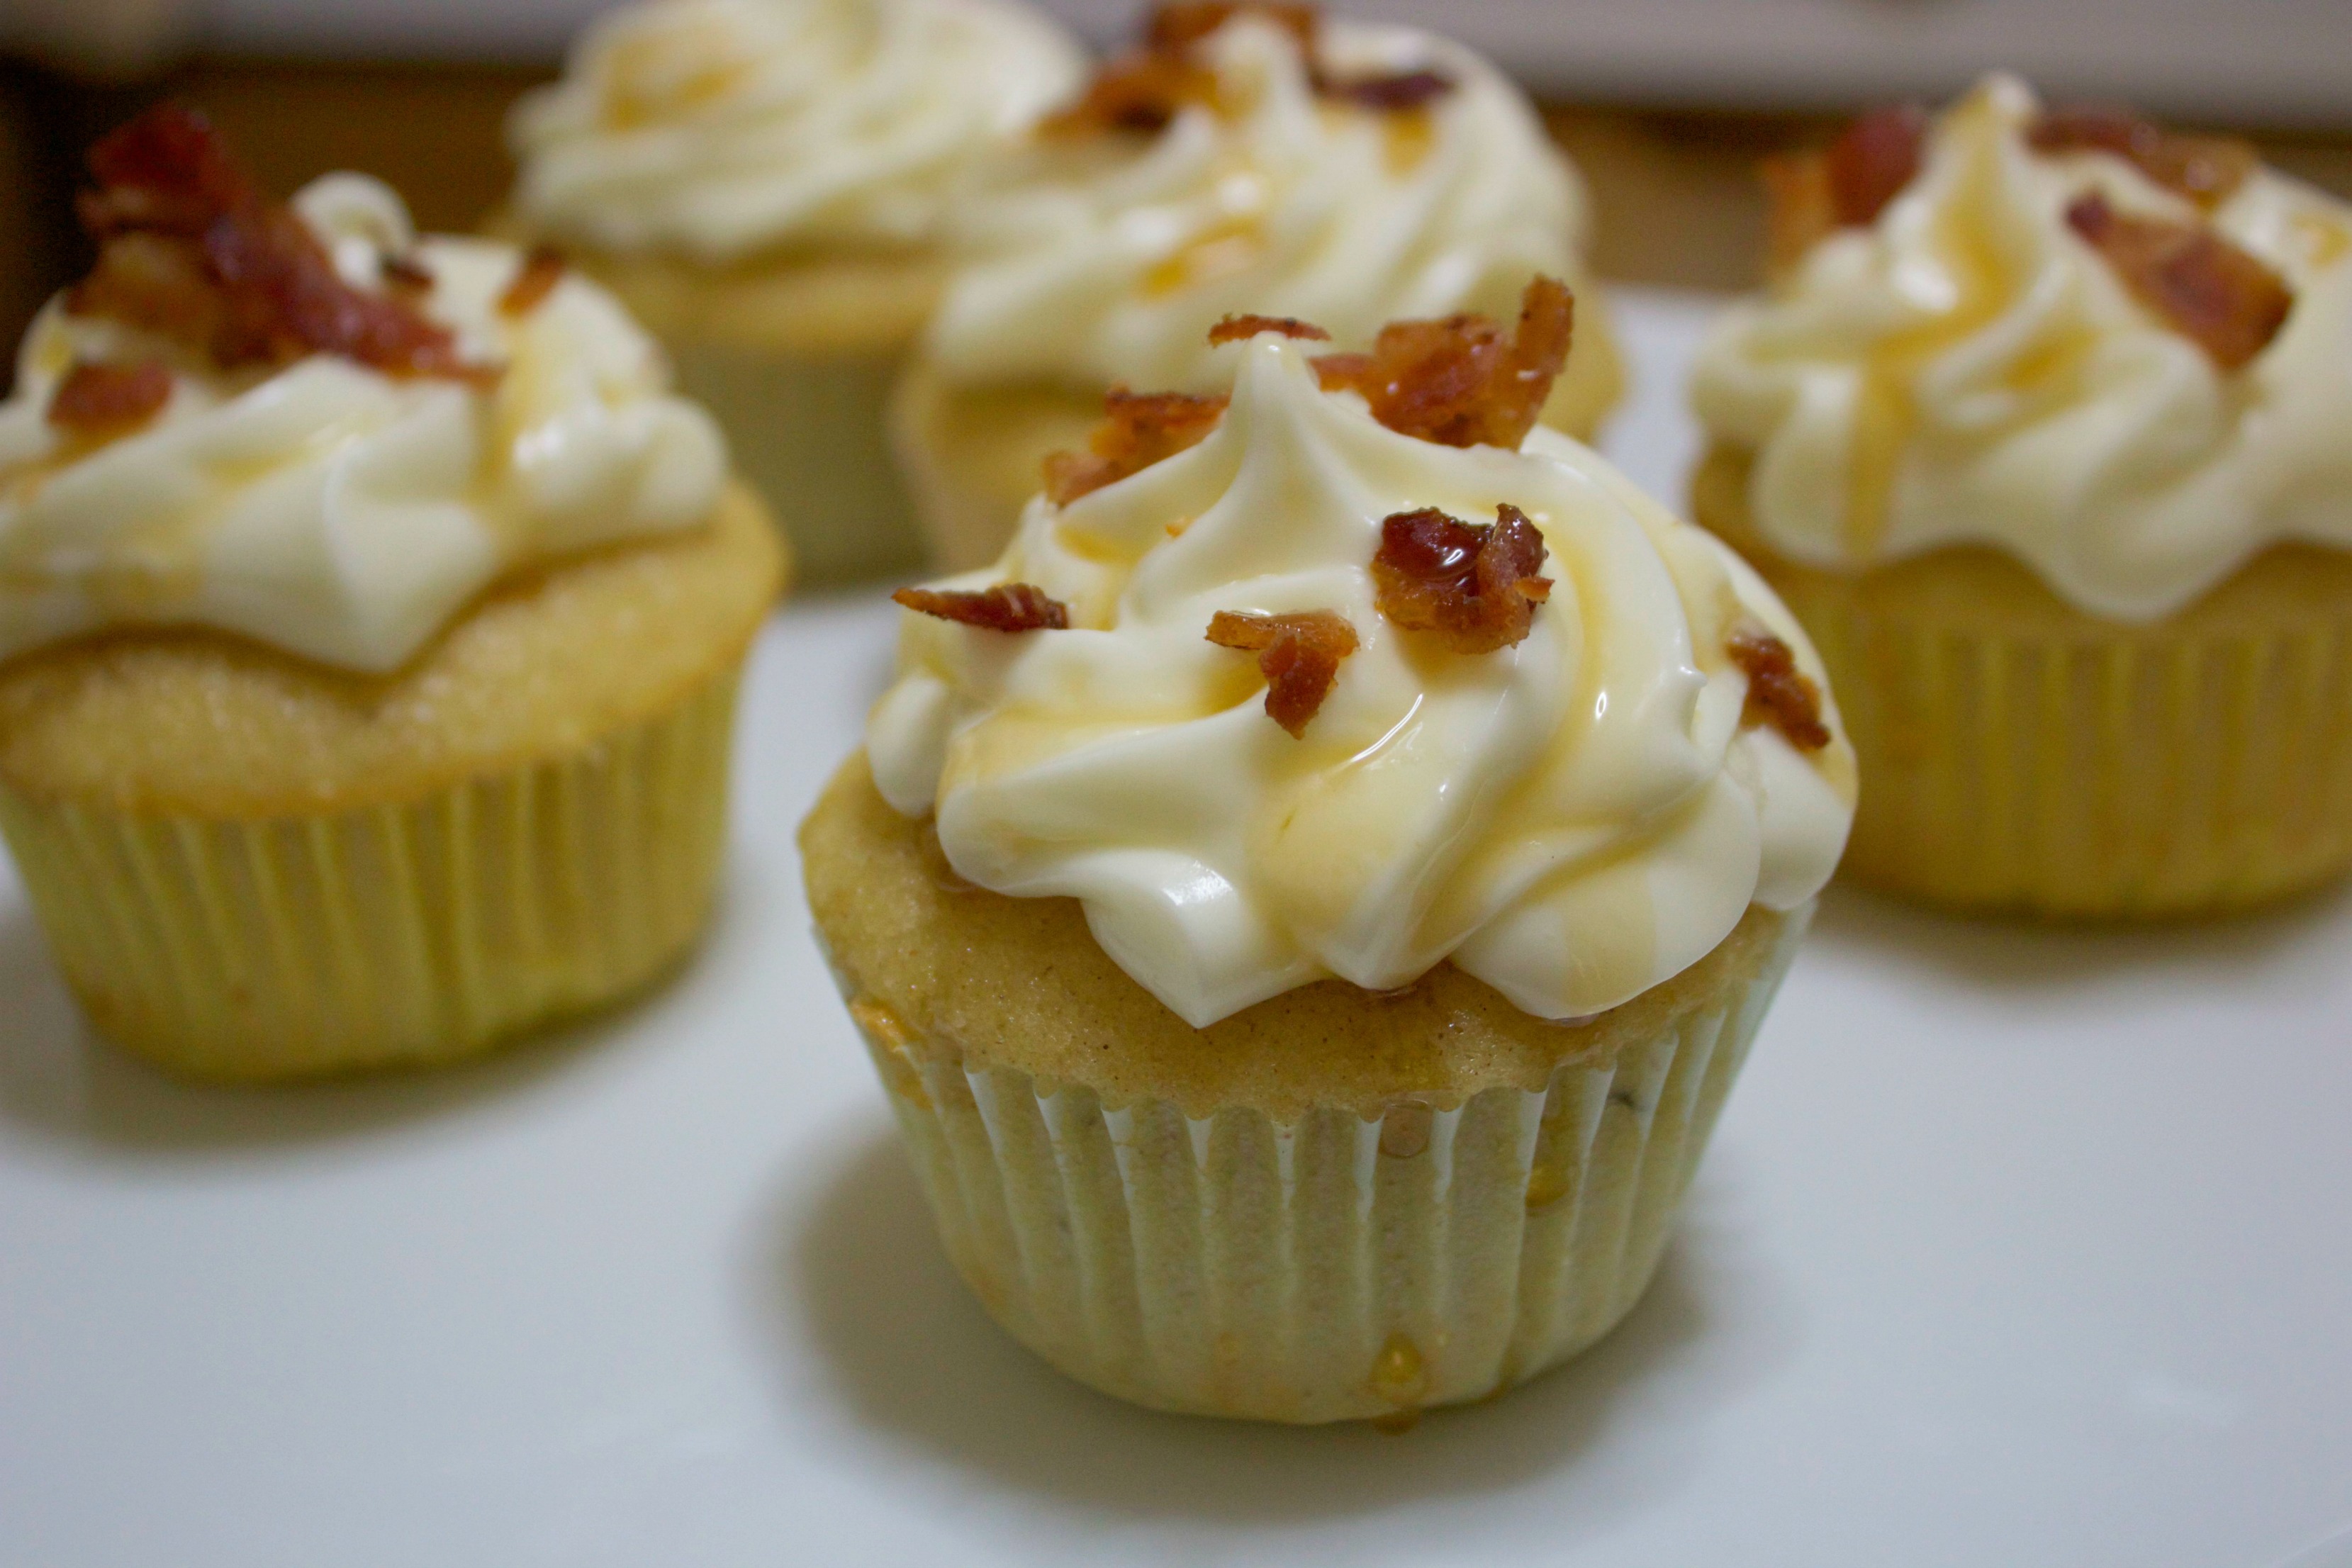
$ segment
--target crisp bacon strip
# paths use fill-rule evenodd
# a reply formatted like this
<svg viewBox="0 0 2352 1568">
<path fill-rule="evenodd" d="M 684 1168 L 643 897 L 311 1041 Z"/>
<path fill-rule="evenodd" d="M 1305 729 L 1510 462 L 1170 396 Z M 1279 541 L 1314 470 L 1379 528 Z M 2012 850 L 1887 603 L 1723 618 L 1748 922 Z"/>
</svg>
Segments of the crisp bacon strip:
<svg viewBox="0 0 2352 1568">
<path fill-rule="evenodd" d="M 1155 48 L 1133 52 L 1105 62 L 1078 100 L 1041 121 L 1038 132 L 1045 138 L 1066 140 L 1109 131 L 1159 133 L 1187 106 L 1215 104 L 1218 86 L 1213 71 L 1178 51 Z"/>
<path fill-rule="evenodd" d="M 106 316 L 199 347 L 223 367 L 285 363 L 315 353 L 335 353 L 392 374 L 482 381 L 496 372 L 460 360 L 454 334 L 425 319 L 401 297 L 360 291 L 343 281 L 320 241 L 289 209 L 264 198 L 205 119 L 187 110 L 167 104 L 110 134 L 92 148 L 88 163 L 98 187 L 79 198 L 78 214 L 100 252 L 96 269 L 68 294 L 67 308 L 75 314 Z"/>
<path fill-rule="evenodd" d="M 2065 212 L 2069 226 L 2101 254 L 2134 295 L 2174 329 L 2196 342 L 2223 371 L 2237 370 L 2261 353 L 2279 331 L 2294 305 L 2294 293 L 2277 273 L 2207 226 L 2118 213 L 2096 192 L 2075 200 Z"/>
<path fill-rule="evenodd" d="M 892 595 L 894 601 L 906 608 L 962 625 L 1007 633 L 1068 628 L 1067 606 L 1029 583 L 997 584 L 981 591 L 947 591 L 911 587 L 899 589 Z"/>
<path fill-rule="evenodd" d="M 1528 284 L 1515 335 L 1507 338 L 1497 322 L 1467 313 L 1441 320 L 1393 322 L 1381 330 L 1370 354 L 1332 354 L 1314 361 L 1325 391 L 1352 390 L 1363 395 L 1379 422 L 1400 433 L 1450 446 L 1494 445 L 1515 450 L 1537 423 L 1554 380 L 1566 363 L 1573 329 L 1573 295 L 1559 280 L 1538 275 Z"/>
<path fill-rule="evenodd" d="M 1317 75 L 1317 89 L 1322 95 L 1379 112 L 1402 113 L 1419 110 L 1455 89 L 1454 79 L 1436 70 L 1422 69 L 1350 79 L 1334 79 Z"/>
<path fill-rule="evenodd" d="M 1552 582 L 1537 574 L 1547 552 L 1540 532 L 1519 508 L 1505 503 L 1492 526 L 1472 525 L 1432 507 L 1391 515 L 1383 520 L 1381 543 L 1370 564 L 1378 608 L 1400 628 L 1440 634 L 1453 651 L 1475 656 L 1517 644 L 1529 634 L 1535 606 L 1549 600 Z"/>
<path fill-rule="evenodd" d="M 2229 197 L 2258 166 L 2258 157 L 2252 146 L 2239 139 L 2176 135 L 2126 109 L 2106 106 L 2075 106 L 2054 110 L 2042 115 L 2027 131 L 2027 143 L 2041 153 L 2098 151 L 2126 158 L 2151 180 L 2209 209 Z"/>
<path fill-rule="evenodd" d="M 545 300 L 563 277 L 568 266 L 564 254 L 550 246 L 534 246 L 522 259 L 514 277 L 497 301 L 499 313 L 511 318 L 527 315 Z"/>
<path fill-rule="evenodd" d="M 1771 266 L 1784 269 L 1837 227 L 1868 226 L 1916 176 L 1921 164 L 1928 122 L 1924 111 L 1913 106 L 1887 106 L 1871 110 L 1852 121 L 1825 150 L 1765 161 L 1761 173 L 1770 204 L 1768 246 Z"/>
<path fill-rule="evenodd" d="M 427 293 L 436 286 L 436 277 L 422 261 L 412 256 L 385 257 L 380 267 L 380 273 L 387 286 L 417 293 Z"/>
<path fill-rule="evenodd" d="M 1293 318 L 1251 314 L 1229 315 L 1221 320 L 1208 333 L 1208 343 L 1213 346 L 1245 340 L 1263 332 L 1273 331 L 1293 339 L 1328 341 L 1329 333 L 1318 326 Z"/>
<path fill-rule="evenodd" d="M 1748 688 L 1743 708 L 1742 723 L 1748 728 L 1769 723 L 1801 751 L 1819 750 L 1828 745 L 1832 736 L 1822 720 L 1820 688 L 1797 668 L 1793 651 L 1785 641 L 1761 628 L 1745 627 L 1734 632 L 1726 642 L 1727 652 L 1748 679 Z"/>
<path fill-rule="evenodd" d="M 1105 398 L 1106 419 L 1091 433 L 1087 452 L 1058 451 L 1048 456 L 1045 463 L 1045 493 L 1055 505 L 1065 505 L 1199 443 L 1216 425 L 1229 400 L 1224 395 L 1138 394 L 1115 386 Z"/>
<path fill-rule="evenodd" d="M 173 383 L 168 368 L 161 362 L 150 360 L 129 365 L 111 365 L 85 361 L 76 363 L 54 390 L 45 416 L 49 425 L 72 433 L 89 436 L 113 436 L 126 433 L 145 424 L 161 411 L 171 396 Z"/>
<path fill-rule="evenodd" d="M 1276 616 L 1217 612 L 1207 629 L 1206 639 L 1219 647 L 1258 653 L 1258 666 L 1269 683 L 1265 710 L 1286 731 L 1299 739 L 1328 696 L 1335 681 L 1339 663 L 1360 647 L 1359 637 L 1349 621 L 1328 610 Z"/>
</svg>

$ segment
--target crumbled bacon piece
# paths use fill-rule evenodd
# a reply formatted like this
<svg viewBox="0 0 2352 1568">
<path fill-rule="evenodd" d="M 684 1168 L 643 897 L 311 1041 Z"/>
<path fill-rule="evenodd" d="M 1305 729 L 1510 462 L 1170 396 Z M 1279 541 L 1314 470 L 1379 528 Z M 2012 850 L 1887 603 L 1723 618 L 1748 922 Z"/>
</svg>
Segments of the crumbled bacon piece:
<svg viewBox="0 0 2352 1568">
<path fill-rule="evenodd" d="M 1363 395 L 1379 422 L 1402 434 L 1457 447 L 1485 443 L 1516 450 L 1533 427 L 1568 355 L 1573 327 L 1573 296 L 1562 282 L 1539 275 L 1528 284 L 1515 335 L 1507 338 L 1498 323 L 1482 316 L 1464 314 L 1439 320 L 1393 322 L 1381 330 L 1370 354 L 1335 354 L 1314 361 L 1325 391 L 1352 390 Z"/>
<path fill-rule="evenodd" d="M 77 362 L 54 390 L 45 416 L 49 425 L 79 435 L 111 436 L 126 433 L 150 421 L 169 402 L 173 382 L 166 365 L 150 359 L 131 365 L 112 365 L 86 361 Z"/>
<path fill-rule="evenodd" d="M 380 273 L 387 286 L 419 293 L 429 292 L 436 284 L 436 275 L 421 260 L 412 256 L 393 256 L 384 258 L 380 267 Z"/>
<path fill-rule="evenodd" d="M 1164 129 L 1185 106 L 1214 104 L 1218 84 L 1213 71 L 1179 52 L 1159 48 L 1129 53 L 1104 63 L 1078 100 L 1056 111 L 1039 123 L 1042 136 L 1066 140 L 1107 130 L 1155 133 Z"/>
<path fill-rule="evenodd" d="M 204 349 L 223 367 L 286 363 L 313 353 L 335 353 L 394 375 L 483 381 L 496 372 L 460 360 L 455 336 L 394 295 L 362 292 L 342 280 L 322 244 L 290 209 L 265 199 L 200 114 L 167 104 L 110 134 L 92 148 L 88 163 L 98 185 L 77 203 L 81 222 L 100 248 L 99 265 L 67 298 L 72 313 L 107 316 Z"/>
<path fill-rule="evenodd" d="M 1265 711 L 1295 738 L 1300 738 L 1334 685 L 1339 663 L 1360 647 L 1358 635 L 1349 621 L 1328 610 L 1273 616 L 1217 611 L 1211 621 L 1205 638 L 1219 647 L 1258 653 L 1258 666 L 1269 683 Z"/>
<path fill-rule="evenodd" d="M 1819 152 L 1768 160 L 1761 170 L 1770 205 L 1768 247 L 1772 266 L 1785 268 L 1836 227 L 1868 226 L 1916 176 L 1922 162 L 1928 121 L 1925 112 L 1913 106 L 1885 106 L 1867 111 L 1852 121 L 1828 147 Z"/>
<path fill-rule="evenodd" d="M 1311 58 L 1318 42 L 1320 20 L 1318 6 L 1309 4 L 1286 4 L 1275 0 L 1247 0 L 1247 4 L 1228 0 L 1173 0 L 1154 9 L 1145 28 L 1145 47 L 1158 51 L 1182 50 L 1212 36 L 1237 15 L 1246 14 L 1263 18 L 1293 34 L 1301 50 Z"/>
<path fill-rule="evenodd" d="M 1391 515 L 1383 520 L 1381 543 L 1370 564 L 1379 609 L 1392 623 L 1405 629 L 1440 633 L 1453 651 L 1475 656 L 1517 644 L 1529 634 L 1535 606 L 1549 598 L 1551 582 L 1537 575 L 1547 551 L 1540 532 L 1519 508 L 1505 503 L 1492 526 L 1472 525 L 1432 507 Z"/>
<path fill-rule="evenodd" d="M 1380 112 L 1401 113 L 1421 109 L 1454 89 L 1454 79 L 1436 70 L 1420 69 L 1349 79 L 1318 78 L 1317 88 L 1321 94 Z"/>
<path fill-rule="evenodd" d="M 1174 393 L 1138 394 L 1115 386 L 1105 397 L 1106 419 L 1091 433 L 1086 452 L 1059 451 L 1049 455 L 1045 463 L 1045 493 L 1055 505 L 1064 505 L 1190 447 L 1206 437 L 1222 416 L 1229 399 L 1223 395 L 1194 395 Z"/>
<path fill-rule="evenodd" d="M 898 589 L 892 596 L 895 602 L 910 610 L 967 626 L 1007 633 L 1068 628 L 1067 605 L 1045 595 L 1042 589 L 1025 583 L 1005 583 L 977 591 L 939 590 L 913 587 Z"/>
<path fill-rule="evenodd" d="M 2026 132 L 2027 143 L 2040 152 L 2100 151 L 2124 157 L 2155 182 L 2209 209 L 2225 200 L 2256 168 L 2259 157 L 2249 144 L 2237 139 L 2176 135 L 2126 109 L 2106 106 L 2074 106 L 2044 112 Z"/>
<path fill-rule="evenodd" d="M 1793 651 L 1786 642 L 1761 627 L 1747 626 L 1735 631 L 1726 641 L 1726 651 L 1749 681 L 1742 715 L 1742 725 L 1752 728 L 1769 722 L 1799 750 L 1818 750 L 1828 745 L 1832 736 L 1822 721 L 1821 694 L 1815 683 L 1797 668 Z"/>
<path fill-rule="evenodd" d="M 2294 304 L 2294 293 L 2275 271 L 2205 225 L 2119 214 L 2096 192 L 2079 196 L 2065 211 L 2069 226 L 2101 254 L 2134 295 L 2174 329 L 2193 341 L 2224 371 L 2237 370 L 2261 353 L 2281 329 Z"/>
<path fill-rule="evenodd" d="M 1213 346 L 1248 339 L 1263 332 L 1273 331 L 1293 339 L 1328 341 L 1329 333 L 1318 326 L 1293 318 L 1251 314 L 1229 315 L 1221 320 L 1208 333 L 1208 342 Z"/>
<path fill-rule="evenodd" d="M 519 318 L 532 311 L 551 294 L 566 271 L 567 262 L 562 252 L 551 247 L 541 245 L 532 247 L 521 261 L 515 275 L 499 298 L 497 307 L 501 314 Z"/>
</svg>

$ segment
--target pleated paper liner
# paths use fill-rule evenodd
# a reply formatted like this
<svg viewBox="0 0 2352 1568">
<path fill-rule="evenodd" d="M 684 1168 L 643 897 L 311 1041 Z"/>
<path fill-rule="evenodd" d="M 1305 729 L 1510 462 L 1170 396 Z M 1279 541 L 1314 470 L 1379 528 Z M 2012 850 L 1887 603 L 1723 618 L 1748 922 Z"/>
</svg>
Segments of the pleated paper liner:
<svg viewBox="0 0 2352 1568">
<path fill-rule="evenodd" d="M 238 820 L 131 815 L 74 801 L 35 801 L 0 784 L 0 823 L 59 964 L 94 1024 L 170 1070 L 214 1079 L 274 1079 L 450 1061 L 534 1025 L 610 1003 L 645 986 L 682 956 L 706 921 L 723 845 L 737 666 L 731 665 L 672 710 L 565 757 L 474 780 L 420 802 L 320 816 Z"/>
<path fill-rule="evenodd" d="M 2189 608 L 2147 626 L 2102 621 L 2060 601 L 2023 567 L 1987 550 L 1948 551 L 1853 576 L 1796 566 L 1760 546 L 1747 523 L 1745 455 L 1713 453 L 1694 483 L 1697 519 L 1744 550 L 1806 626 L 1821 654 L 1858 757 L 1862 797 L 1844 871 L 1888 889 L 1950 905 L 2077 918 L 2167 917 L 2258 904 L 2326 880 L 2352 867 L 2352 553 L 2301 546 L 2271 550 Z"/>
<path fill-rule="evenodd" d="M 1397 1101 L 1377 1121 L 1331 1107 L 1281 1123 L 1251 1108 L 1192 1117 L 1166 1100 L 1108 1106 L 1091 1089 L 967 1063 L 951 1041 L 920 1038 L 880 1002 L 853 994 L 849 1003 L 896 1111 L 949 1256 L 983 1305 L 1012 1334 L 1061 1371 L 1108 1393 L 1161 1410 L 1281 1421 L 1408 1420 L 1421 1408 L 1488 1397 L 1555 1364 L 1601 1339 L 1634 1305 L 1656 1268 L 1678 1205 L 1743 1059 L 1811 916 L 1793 914 L 1755 960 L 1606 1063 L 1563 1066 L 1542 1092 L 1491 1088 L 1451 1107 Z"/>
</svg>

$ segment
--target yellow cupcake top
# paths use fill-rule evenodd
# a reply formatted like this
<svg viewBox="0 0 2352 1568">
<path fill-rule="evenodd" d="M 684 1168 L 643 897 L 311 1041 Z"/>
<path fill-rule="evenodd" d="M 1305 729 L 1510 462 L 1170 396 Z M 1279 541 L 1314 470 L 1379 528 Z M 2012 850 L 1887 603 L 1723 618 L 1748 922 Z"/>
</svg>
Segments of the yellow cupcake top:
<svg viewBox="0 0 2352 1568">
<path fill-rule="evenodd" d="M 991 570 L 908 595 L 898 680 L 873 712 L 866 735 L 877 786 L 902 814 L 930 814 L 955 871 L 998 893 L 1077 897 L 1102 947 L 1127 973 L 1195 1027 L 1307 982 L 1336 976 L 1375 990 L 1404 985 L 1446 957 L 1538 1017 L 1592 1015 L 1645 991 L 1706 955 L 1755 903 L 1788 910 L 1813 895 L 1836 864 L 1852 815 L 1853 763 L 1804 636 L 1768 588 L 1727 547 L 1666 512 L 1585 446 L 1531 426 L 1549 374 L 1526 372 L 1495 339 L 1454 360 L 1533 397 L 1508 420 L 1339 389 L 1360 367 L 1312 355 L 1286 322 L 1218 351 L 1232 399 L 1129 399 L 1088 452 L 1056 463 L 1055 494 L 1033 500 L 1005 556 Z M 1401 357 L 1454 353 L 1433 333 L 1409 328 L 1391 345 Z"/>
<path fill-rule="evenodd" d="M 1791 258 L 1769 294 L 1729 311 L 1702 353 L 1691 391 L 1715 437 L 1754 452 L 1749 500 L 1757 528 L 1776 551 L 1819 566 L 1862 566 L 1963 542 L 2005 548 L 2078 607 L 2120 621 L 2156 618 L 2195 598 L 2269 543 L 2298 539 L 2352 550 L 2352 208 L 2257 163 L 2237 145 L 2175 136 L 2113 111 L 2046 110 L 2022 81 L 1997 75 L 1911 136 L 1884 118 L 1840 145 L 1844 166 L 1780 174 L 1784 217 L 1818 200 L 1826 234 Z"/>
<path fill-rule="evenodd" d="M 104 244 L 99 271 L 41 311 L 20 350 L 16 392 L 0 409 L 0 656 L 112 626 L 207 626 L 333 666 L 369 672 L 395 668 L 487 585 L 519 568 L 586 547 L 699 526 L 717 506 L 727 474 L 722 437 L 700 408 L 669 395 L 659 351 L 607 294 L 550 260 L 483 240 L 415 237 L 398 197 L 373 179 L 333 174 L 304 189 L 289 210 L 260 201 L 196 117 L 167 110 L 110 137 L 92 157 L 104 182 L 87 209 Z"/>
<path fill-rule="evenodd" d="M 1202 346 L 1205 331 L 1227 312 L 1262 311 L 1309 318 L 1355 347 L 1392 319 L 1469 310 L 1507 313 L 1531 275 L 1580 279 L 1587 204 L 1580 183 L 1517 88 L 1473 50 L 1414 28 L 1314 17 L 1311 7 L 1173 5 L 1155 15 L 1148 47 L 1110 62 L 1090 89 L 960 210 L 965 263 L 951 281 L 927 342 L 928 358 L 953 384 L 1045 381 L 1095 390 L 1110 384 L 1213 390 L 1231 374 Z"/>
<path fill-rule="evenodd" d="M 538 230 L 616 251 L 655 248 L 716 264 L 781 247 L 919 244 L 936 238 L 946 201 L 977 162 L 994 154 L 1075 87 L 1083 68 L 1079 47 L 1049 18 L 1007 0 L 658 0 L 623 7 L 594 23 L 575 45 L 564 80 L 523 100 L 510 120 L 510 141 L 522 169 L 514 201 Z"/>
</svg>

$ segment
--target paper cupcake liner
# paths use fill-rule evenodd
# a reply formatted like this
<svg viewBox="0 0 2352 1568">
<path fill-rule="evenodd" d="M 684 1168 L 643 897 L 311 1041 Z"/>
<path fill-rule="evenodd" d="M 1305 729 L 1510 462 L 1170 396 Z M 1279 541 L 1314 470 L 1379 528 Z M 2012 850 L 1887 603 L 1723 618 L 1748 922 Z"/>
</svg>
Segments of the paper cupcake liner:
<svg viewBox="0 0 2352 1568">
<path fill-rule="evenodd" d="M 2262 901 L 2329 878 L 2352 864 L 2352 612 L 2277 617 L 2279 625 L 2102 635 L 1938 626 L 1871 612 L 1861 590 L 1841 582 L 1780 574 L 1772 578 L 1817 644 L 1856 751 L 1864 787 L 1844 868 L 1865 880 L 1937 901 L 2077 917 L 2162 916 L 2219 910 Z"/>
<path fill-rule="evenodd" d="M 1452 1107 L 1396 1102 L 1377 1121 L 1329 1107 L 1286 1123 L 1244 1108 L 1193 1118 L 1166 1100 L 1107 1107 L 1092 1090 L 967 1063 L 950 1042 L 923 1039 L 875 999 L 853 995 L 849 1005 L 897 1113 L 948 1254 L 983 1305 L 1013 1335 L 1063 1372 L 1121 1398 L 1171 1411 L 1293 1422 L 1409 1418 L 1417 1409 L 1495 1394 L 1592 1344 L 1631 1309 L 1654 1271 L 1683 1193 L 1811 913 L 1794 915 L 1760 966 L 1692 1005 L 1606 1066 L 1565 1065 L 1542 1092 L 1492 1088 Z"/>
<path fill-rule="evenodd" d="M 723 844 L 737 668 L 731 667 L 673 710 L 564 758 L 475 780 L 420 802 L 316 816 L 235 820 L 128 814 L 82 801 L 37 801 L 0 785 L 0 823 L 60 967 L 97 1026 L 172 1070 L 209 1078 L 280 1078 L 451 1060 L 531 1025 L 610 1002 L 646 984 L 681 955 L 705 921 Z"/>
<path fill-rule="evenodd" d="M 767 500 L 793 549 L 797 575 L 804 582 L 841 582 L 919 572 L 926 561 L 910 500 L 901 484 L 885 432 L 886 412 L 901 356 L 898 352 L 810 355 L 700 342 L 674 342 L 667 346 L 680 392 L 709 407 L 728 436 L 734 466 Z"/>
</svg>

